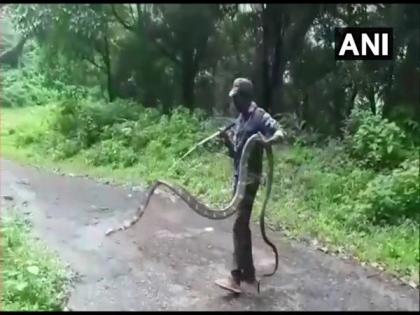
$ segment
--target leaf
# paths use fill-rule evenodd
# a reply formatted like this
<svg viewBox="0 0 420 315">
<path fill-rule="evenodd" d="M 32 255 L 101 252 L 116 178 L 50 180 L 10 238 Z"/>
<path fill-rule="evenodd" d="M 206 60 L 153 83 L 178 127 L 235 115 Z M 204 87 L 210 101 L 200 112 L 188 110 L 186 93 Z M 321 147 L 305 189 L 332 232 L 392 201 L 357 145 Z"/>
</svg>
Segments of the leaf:
<svg viewBox="0 0 420 315">
<path fill-rule="evenodd" d="M 27 266 L 27 271 L 32 274 L 34 275 L 38 275 L 39 273 L 39 268 L 36 266 L 29 266 L 28 268 Z"/>
<path fill-rule="evenodd" d="M 16 290 L 18 291 L 22 291 L 29 285 L 25 282 L 21 282 L 16 285 Z"/>
</svg>

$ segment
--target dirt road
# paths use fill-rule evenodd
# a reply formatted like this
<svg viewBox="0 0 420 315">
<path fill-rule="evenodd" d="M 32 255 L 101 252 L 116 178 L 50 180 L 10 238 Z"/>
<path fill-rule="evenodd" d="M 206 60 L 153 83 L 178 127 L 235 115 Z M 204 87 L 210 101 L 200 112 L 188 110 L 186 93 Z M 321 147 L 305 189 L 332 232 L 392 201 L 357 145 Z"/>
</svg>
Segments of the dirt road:
<svg viewBox="0 0 420 315">
<path fill-rule="evenodd" d="M 2 200 L 2 208 L 8 203 L 25 204 L 22 208 L 30 214 L 36 233 L 83 277 L 76 286 L 69 300 L 69 308 L 73 310 L 292 310 L 419 310 L 419 296 L 417 290 L 401 284 L 395 280 L 384 276 L 371 276 L 375 271 L 365 269 L 353 262 L 341 260 L 300 244 L 292 244 L 273 232 L 268 233 L 277 246 L 280 254 L 279 270 L 274 277 L 263 279 L 261 295 L 251 292 L 235 297 L 215 286 L 212 281 L 227 274 L 232 254 L 232 219 L 220 222 L 211 221 L 195 214 L 179 201 L 171 201 L 168 196 L 156 195 L 141 221 L 130 230 L 105 237 L 104 232 L 109 228 L 131 217 L 143 194 L 128 187 L 117 187 L 101 184 L 87 178 L 62 176 L 49 172 L 17 164 L 3 159 L 1 163 L 1 195 L 13 196 L 13 201 Z M 269 248 L 263 243 L 258 227 L 253 225 L 254 250 L 257 272 L 262 273 L 273 267 L 273 256 Z"/>
</svg>

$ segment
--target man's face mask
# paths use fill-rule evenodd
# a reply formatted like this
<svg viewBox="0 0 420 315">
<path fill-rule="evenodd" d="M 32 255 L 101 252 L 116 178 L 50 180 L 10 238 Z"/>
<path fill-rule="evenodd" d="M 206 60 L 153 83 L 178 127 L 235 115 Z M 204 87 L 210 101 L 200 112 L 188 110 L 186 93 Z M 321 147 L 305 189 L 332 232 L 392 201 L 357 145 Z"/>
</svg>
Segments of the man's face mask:
<svg viewBox="0 0 420 315">
<path fill-rule="evenodd" d="M 239 94 L 237 94 L 232 97 L 232 101 L 236 110 L 239 112 L 243 112 L 247 110 L 250 104 L 250 103 L 249 99 Z"/>
</svg>

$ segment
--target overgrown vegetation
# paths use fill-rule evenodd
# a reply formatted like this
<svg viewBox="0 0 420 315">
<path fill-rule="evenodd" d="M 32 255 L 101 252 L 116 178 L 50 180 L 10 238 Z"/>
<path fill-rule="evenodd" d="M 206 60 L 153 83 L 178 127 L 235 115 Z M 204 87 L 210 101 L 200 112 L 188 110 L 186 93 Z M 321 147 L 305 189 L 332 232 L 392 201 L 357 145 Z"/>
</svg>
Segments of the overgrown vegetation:
<svg viewBox="0 0 420 315">
<path fill-rule="evenodd" d="M 271 225 L 287 229 L 292 236 L 316 238 L 335 249 L 342 249 L 364 261 L 381 263 L 390 271 L 419 282 L 419 159 L 418 86 L 411 86 L 418 76 L 415 57 L 418 50 L 418 30 L 412 5 L 373 5 L 374 9 L 363 4 L 321 6 L 317 5 L 255 5 L 240 9 L 234 5 L 107 5 L 78 5 L 10 6 L 9 15 L 19 33 L 32 39 L 32 46 L 25 46 L 21 67 L 3 70 L 1 101 L 3 106 L 2 119 L 2 150 L 6 155 L 62 167 L 81 168 L 85 171 L 132 182 L 149 182 L 162 178 L 180 183 L 202 198 L 216 205 L 226 202 L 231 196 L 232 165 L 220 144 L 212 143 L 174 165 L 175 161 L 197 141 L 223 124 L 212 114 L 227 113 L 226 95 L 234 76 L 249 76 L 255 80 L 258 103 L 271 111 L 288 130 L 289 146 L 276 149 L 275 180 L 268 214 Z M 336 62 L 331 57 L 333 27 L 338 24 L 361 25 L 367 21 L 383 24 L 392 21 L 396 33 L 395 50 L 397 57 L 393 61 L 373 63 L 368 61 Z M 262 196 L 258 196 L 255 216 L 259 210 Z"/>
<path fill-rule="evenodd" d="M 275 180 L 270 208 L 268 215 L 272 225 L 288 229 L 294 235 L 315 237 L 337 248 L 342 248 L 356 256 L 372 262 L 383 262 L 390 270 L 408 276 L 418 281 L 418 212 L 420 208 L 418 175 L 419 171 L 419 156 L 396 141 L 408 141 L 401 130 L 399 136 L 391 142 L 386 139 L 387 143 L 400 151 L 394 155 L 384 155 L 386 163 L 381 169 L 368 163 L 373 160 L 366 157 L 377 152 L 375 146 L 369 143 L 363 148 L 365 154 L 352 154 L 360 148 L 355 141 L 342 142 L 330 140 L 328 144 L 313 146 L 303 145 L 296 141 L 294 146 L 276 151 Z M 204 200 L 210 200 L 216 205 L 226 202 L 230 197 L 232 167 L 231 162 L 222 149 L 214 143 L 211 147 L 200 150 L 183 161 L 174 164 L 177 159 L 210 130 L 206 130 L 206 119 L 200 114 L 190 114 L 181 107 L 169 116 L 161 116 L 156 110 L 121 101 L 110 104 L 97 104 L 84 100 L 67 107 L 62 104 L 49 108 L 47 122 L 33 127 L 27 124 L 37 118 L 36 114 L 27 118 L 26 127 L 11 135 L 4 129 L 5 138 L 14 141 L 38 156 L 49 157 L 56 163 L 63 160 L 81 161 L 88 168 L 103 167 L 107 170 L 119 170 L 119 180 L 143 181 L 147 183 L 163 178 L 181 183 Z M 357 133 L 371 123 L 371 116 L 367 111 L 353 133 Z M 385 122 L 383 129 L 389 128 L 391 134 L 397 126 Z M 259 195 L 255 212 L 257 216 L 260 206 L 261 198 Z M 71 104 L 72 99 L 68 99 L 65 104 Z M 372 141 L 376 144 L 377 138 L 371 137 Z M 5 120 L 10 111 L 5 111 Z"/>
<path fill-rule="evenodd" d="M 69 279 L 69 273 L 55 256 L 39 242 L 34 240 L 30 232 L 29 225 L 15 215 L 10 213 L 6 216 L 2 215 L 2 268 L 3 276 L 2 285 L 3 295 L 1 298 L 2 309 L 5 311 L 61 311 L 63 307 L 63 302 L 66 297 L 66 289 Z"/>
</svg>

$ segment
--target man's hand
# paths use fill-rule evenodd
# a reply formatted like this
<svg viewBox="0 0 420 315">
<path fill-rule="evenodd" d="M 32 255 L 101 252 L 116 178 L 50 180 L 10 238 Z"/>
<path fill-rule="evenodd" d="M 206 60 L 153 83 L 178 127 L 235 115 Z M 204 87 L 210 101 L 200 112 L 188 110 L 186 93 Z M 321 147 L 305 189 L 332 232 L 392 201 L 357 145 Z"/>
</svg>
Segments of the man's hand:
<svg viewBox="0 0 420 315">
<path fill-rule="evenodd" d="M 220 128 L 219 130 L 220 132 L 218 136 L 218 137 L 224 144 L 228 149 L 228 155 L 233 158 L 235 153 L 234 150 L 234 146 L 232 138 L 232 132 L 228 130 L 225 130 L 225 128 Z"/>
<path fill-rule="evenodd" d="M 276 143 L 277 143 L 286 136 L 286 132 L 282 129 L 278 129 L 271 138 L 267 138 L 261 133 L 259 133 L 259 134 L 262 139 L 262 145 L 265 146 L 270 146 Z"/>
<path fill-rule="evenodd" d="M 218 137 L 226 143 L 226 142 L 230 142 L 230 138 L 229 134 L 227 130 L 224 130 L 224 128 L 219 128 L 220 133 Z"/>
<path fill-rule="evenodd" d="M 285 130 L 281 128 L 279 128 L 275 133 L 272 138 L 271 138 L 273 142 L 278 142 L 283 139 L 287 136 L 287 134 Z"/>
</svg>

